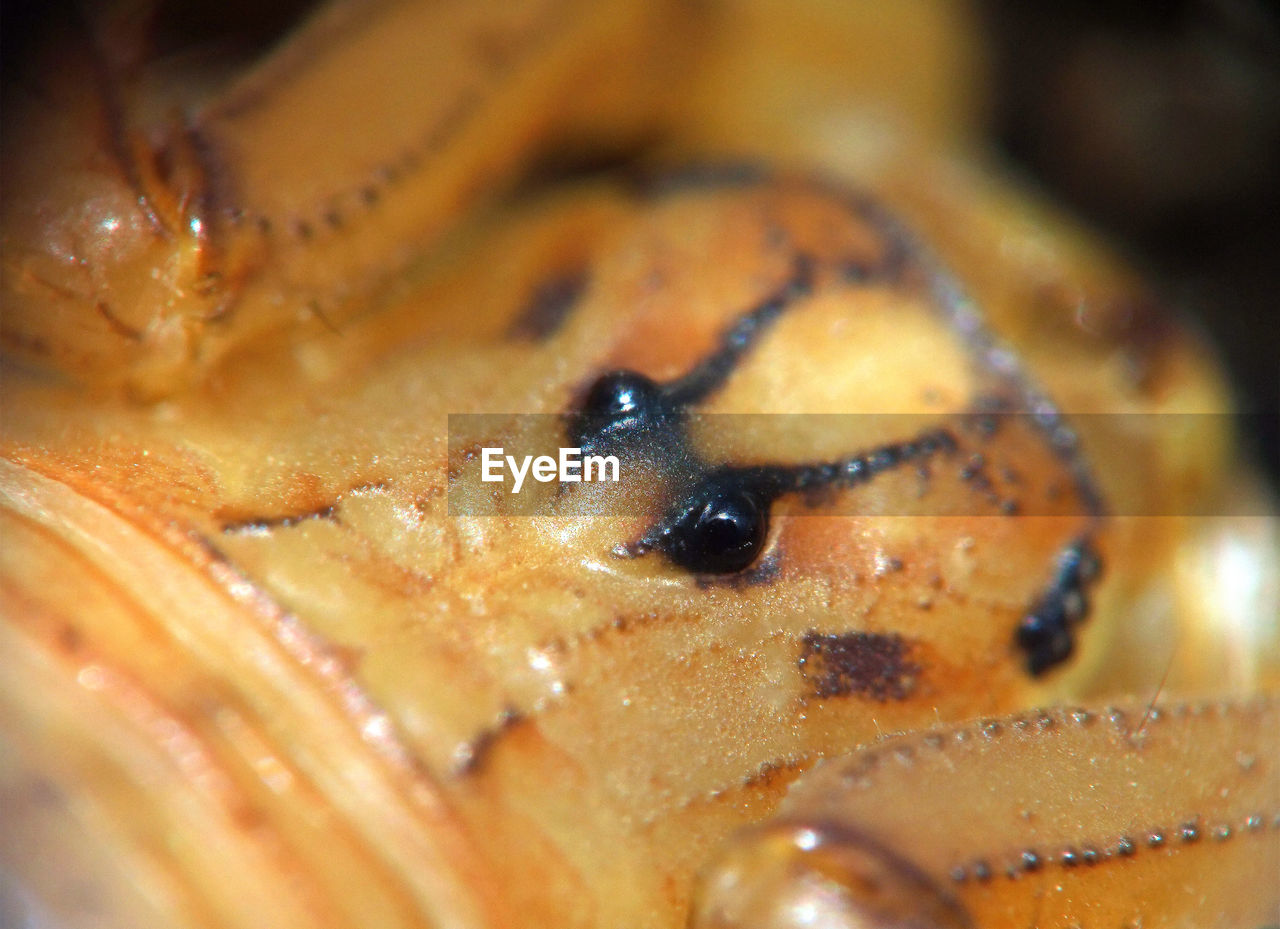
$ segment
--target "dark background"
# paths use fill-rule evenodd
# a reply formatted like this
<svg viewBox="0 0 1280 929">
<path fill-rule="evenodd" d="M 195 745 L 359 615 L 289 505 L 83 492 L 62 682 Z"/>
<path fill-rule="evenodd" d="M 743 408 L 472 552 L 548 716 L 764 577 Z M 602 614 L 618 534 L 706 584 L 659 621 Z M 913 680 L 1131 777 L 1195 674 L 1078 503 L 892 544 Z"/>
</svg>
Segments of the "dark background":
<svg viewBox="0 0 1280 929">
<path fill-rule="evenodd" d="M 1254 453 L 1264 458 L 1274 486 L 1280 486 L 1280 97 L 1280 5 L 1252 0 L 1212 0 L 1025 3 L 1018 0 L 979 0 L 993 55 L 995 102 L 990 130 L 995 143 L 1018 165 L 1127 252 L 1169 302 L 1194 315 L 1219 348 L 1243 408 L 1255 414 L 1244 421 Z"/>
</svg>

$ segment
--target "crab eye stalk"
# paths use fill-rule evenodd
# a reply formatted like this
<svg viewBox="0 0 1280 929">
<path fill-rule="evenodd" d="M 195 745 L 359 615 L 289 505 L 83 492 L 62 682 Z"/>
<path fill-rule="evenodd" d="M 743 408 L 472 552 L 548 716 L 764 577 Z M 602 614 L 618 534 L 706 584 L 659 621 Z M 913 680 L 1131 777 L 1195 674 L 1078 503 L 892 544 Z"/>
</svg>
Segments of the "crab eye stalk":
<svg viewBox="0 0 1280 929">
<path fill-rule="evenodd" d="M 696 495 L 693 502 L 677 519 L 663 538 L 660 547 L 674 563 L 693 572 L 709 574 L 727 574 L 742 571 L 754 562 L 762 550 L 767 534 L 767 512 L 748 490 L 730 487 L 715 487 L 707 493 Z"/>
</svg>

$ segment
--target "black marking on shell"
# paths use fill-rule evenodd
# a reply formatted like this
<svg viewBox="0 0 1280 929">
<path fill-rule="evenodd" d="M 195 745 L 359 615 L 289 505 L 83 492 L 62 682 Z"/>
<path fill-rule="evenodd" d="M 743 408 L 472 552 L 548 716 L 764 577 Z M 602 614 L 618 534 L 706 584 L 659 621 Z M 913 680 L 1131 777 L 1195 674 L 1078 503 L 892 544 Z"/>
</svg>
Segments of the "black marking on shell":
<svg viewBox="0 0 1280 929">
<path fill-rule="evenodd" d="M 231 534 L 245 532 L 261 532 L 279 528 L 289 528 L 310 520 L 321 519 L 328 520 L 336 518 L 337 503 L 335 503 L 299 513 L 259 516 L 246 519 L 226 522 L 221 527 L 223 533 Z"/>
<path fill-rule="evenodd" d="M 637 195 L 645 199 L 655 200 L 692 191 L 710 191 L 726 189 L 738 189 L 757 186 L 765 182 L 772 176 L 772 172 L 762 165 L 749 162 L 725 163 L 694 163 L 681 168 L 655 171 L 634 171 L 629 179 L 632 187 Z"/>
<path fill-rule="evenodd" d="M 324 520 L 339 521 L 338 510 L 343 498 L 348 494 L 356 494 L 368 491 L 383 490 L 387 486 L 385 482 L 373 481 L 354 486 L 341 493 L 332 502 L 306 510 L 290 513 L 263 515 L 224 521 L 221 526 L 221 531 L 225 534 L 248 533 L 259 533 L 281 528 L 290 528 L 311 520 Z"/>
<path fill-rule="evenodd" d="M 1089 584 L 1099 573 L 1098 558 L 1088 537 L 1080 537 L 1059 554 L 1055 574 L 1049 586 L 1019 624 L 1016 636 L 1017 643 L 1026 653 L 1027 668 L 1033 676 L 1038 676 L 1068 658 L 1074 650 L 1074 630 L 1088 615 L 1089 606 L 1086 592 Z"/>
<path fill-rule="evenodd" d="M 877 268 L 837 262 L 835 280 L 848 286 L 876 278 L 894 281 L 914 280 L 924 286 L 943 321 L 963 345 L 975 369 L 996 383 L 995 392 L 973 397 L 975 409 L 1029 414 L 1050 449 L 1069 471 L 1090 523 L 1063 551 L 1047 588 L 1033 603 L 1015 633 L 1015 645 L 1025 653 L 1027 672 L 1038 677 L 1067 660 L 1073 652 L 1075 632 L 1088 612 L 1087 590 L 1098 573 L 1083 570 L 1085 565 L 1097 565 L 1093 538 L 1104 511 L 1101 494 L 1080 448 L 1078 437 L 1056 405 L 1028 374 L 1014 351 L 988 330 L 980 310 L 958 280 L 926 246 L 873 198 L 826 181 L 809 179 L 805 187 L 837 198 L 853 216 L 875 229 L 886 244 L 886 254 Z M 707 500 L 697 496 L 707 468 L 690 452 L 680 424 L 687 409 L 720 389 L 746 353 L 750 351 L 781 314 L 814 289 L 813 261 L 798 255 L 793 274 L 782 286 L 730 325 L 715 349 L 686 375 L 660 386 L 654 415 L 635 419 L 668 434 L 668 444 L 684 453 L 676 457 L 690 473 L 678 475 L 695 489 L 638 542 L 619 547 L 618 554 L 637 556 L 657 548 L 693 572 L 725 573 L 744 569 L 762 545 L 734 543 L 739 555 L 722 559 L 687 557 L 692 548 L 680 542 L 680 533 L 697 524 L 688 514 L 707 507 Z M 847 487 L 897 462 L 883 453 L 859 456 L 834 467 L 830 461 L 807 473 L 800 469 L 722 469 L 717 490 L 725 491 L 725 481 L 732 481 L 753 500 L 766 525 L 771 500 L 804 484 L 815 490 L 841 480 Z M 692 188 L 748 187 L 770 181 L 772 176 L 753 165 L 701 166 L 636 182 L 639 193 L 654 197 Z M 1016 501 L 999 501 L 1003 512 L 1017 512 Z M 987 431 L 995 432 L 999 422 L 992 416 Z"/>
<path fill-rule="evenodd" d="M 908 699 L 911 695 L 923 668 L 911 658 L 911 645 L 900 636 L 861 632 L 827 635 L 811 631 L 804 636 L 798 667 L 811 685 L 813 697 L 823 698 L 859 695 L 880 702 Z"/>
<path fill-rule="evenodd" d="M 507 337 L 514 340 L 544 341 L 558 332 L 586 289 L 588 276 L 585 268 L 576 268 L 548 277 L 536 287 L 507 330 Z"/>
<path fill-rule="evenodd" d="M 467 742 L 460 745 L 454 750 L 454 774 L 461 776 L 468 776 L 478 774 L 499 740 L 525 718 L 520 712 L 511 707 L 507 707 L 498 716 L 494 723 L 481 730 Z"/>
</svg>

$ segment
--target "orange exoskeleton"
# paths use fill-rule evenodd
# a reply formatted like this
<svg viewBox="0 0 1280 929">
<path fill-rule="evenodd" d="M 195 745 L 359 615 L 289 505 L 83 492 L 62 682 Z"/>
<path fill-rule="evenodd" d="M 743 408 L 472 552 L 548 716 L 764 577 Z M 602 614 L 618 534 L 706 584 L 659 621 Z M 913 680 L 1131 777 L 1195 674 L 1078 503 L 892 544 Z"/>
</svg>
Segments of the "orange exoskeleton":
<svg viewBox="0 0 1280 929">
<path fill-rule="evenodd" d="M 958 3 L 911 4 L 886 17 L 867 4 L 526 2 L 505 4 L 331 2 L 255 61 L 218 66 L 196 56 L 154 57 L 133 5 L 112 6 L 36 43 L 5 89 L 0 487 L 0 778 L 4 916 L 38 925 L 586 927 L 767 926 L 1260 926 L 1280 920 L 1280 775 L 1276 772 L 1277 521 L 1233 449 L 1227 393 L 1202 344 L 1120 263 L 977 156 L 964 121 L 973 111 L 971 33 Z M 519 497 L 481 479 L 487 450 L 574 448 L 617 455 L 626 481 L 533 481 Z"/>
</svg>

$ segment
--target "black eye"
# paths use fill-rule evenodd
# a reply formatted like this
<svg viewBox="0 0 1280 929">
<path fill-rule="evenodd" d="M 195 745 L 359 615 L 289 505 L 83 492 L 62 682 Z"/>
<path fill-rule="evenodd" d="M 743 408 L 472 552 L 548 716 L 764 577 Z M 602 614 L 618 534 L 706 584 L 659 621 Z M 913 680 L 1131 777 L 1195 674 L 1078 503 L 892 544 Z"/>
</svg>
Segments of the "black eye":
<svg viewBox="0 0 1280 929">
<path fill-rule="evenodd" d="M 664 418 L 665 407 L 660 386 L 653 380 L 637 372 L 620 369 L 601 376 L 590 388 L 580 410 L 576 433 L 579 444 L 585 448 L 609 444 L 614 441 L 633 441 L 636 436 L 653 430 Z"/>
<path fill-rule="evenodd" d="M 643 415 L 644 411 L 654 405 L 658 392 L 658 384 L 645 376 L 634 371 L 620 370 L 603 375 L 592 386 L 583 405 L 583 414 L 600 419 L 615 420 L 635 415 Z"/>
<path fill-rule="evenodd" d="M 732 488 L 720 488 L 702 496 L 682 514 L 663 539 L 662 548 L 673 562 L 693 572 L 713 574 L 737 573 L 753 563 L 763 547 L 767 531 L 767 515 L 753 496 L 744 490 Z"/>
</svg>

